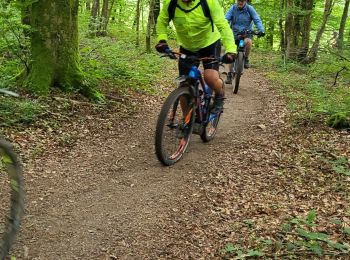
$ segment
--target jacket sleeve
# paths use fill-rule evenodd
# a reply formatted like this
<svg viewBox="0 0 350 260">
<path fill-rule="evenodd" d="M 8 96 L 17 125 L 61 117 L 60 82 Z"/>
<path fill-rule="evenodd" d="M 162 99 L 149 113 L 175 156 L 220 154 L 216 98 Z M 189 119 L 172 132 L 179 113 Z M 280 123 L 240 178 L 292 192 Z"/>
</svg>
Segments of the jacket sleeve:
<svg viewBox="0 0 350 260">
<path fill-rule="evenodd" d="M 259 32 L 264 32 L 264 27 L 262 22 L 258 14 L 255 9 L 252 6 L 248 6 L 249 9 L 250 7 L 250 12 L 252 16 L 252 19 Z"/>
<path fill-rule="evenodd" d="M 225 16 L 226 20 L 230 23 L 232 22 L 233 18 L 233 4 L 226 13 Z"/>
<path fill-rule="evenodd" d="M 157 41 L 163 40 L 167 41 L 168 37 L 167 32 L 167 28 L 169 24 L 169 18 L 168 9 L 167 11 L 170 1 L 171 0 L 164 0 L 163 3 L 163 5 L 159 15 L 157 19 L 156 27 Z"/>
<path fill-rule="evenodd" d="M 208 0 L 208 3 L 210 10 L 211 15 L 214 23 L 221 35 L 221 39 L 226 51 L 227 52 L 234 53 L 236 49 L 234 44 L 234 40 L 232 31 L 231 30 L 228 22 L 225 18 L 224 12 L 222 6 L 220 5 L 218 0 Z"/>
</svg>

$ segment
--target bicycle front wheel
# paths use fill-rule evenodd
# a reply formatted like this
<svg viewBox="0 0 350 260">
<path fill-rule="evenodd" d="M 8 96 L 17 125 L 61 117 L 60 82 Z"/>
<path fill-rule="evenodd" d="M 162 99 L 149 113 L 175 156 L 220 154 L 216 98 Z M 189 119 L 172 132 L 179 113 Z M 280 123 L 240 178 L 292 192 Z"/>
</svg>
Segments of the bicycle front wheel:
<svg viewBox="0 0 350 260">
<path fill-rule="evenodd" d="M 24 197 L 22 173 L 21 166 L 10 144 L 4 140 L 0 140 L 0 185 L 1 189 L 0 198 L 0 206 L 1 210 L 0 217 L 0 259 L 4 259 L 7 255 L 15 239 L 15 237 L 19 230 L 22 216 L 24 211 Z"/>
<path fill-rule="evenodd" d="M 185 85 L 174 90 L 168 97 L 163 105 L 157 122 L 155 138 L 155 148 L 157 157 L 164 165 L 168 166 L 173 164 L 180 160 L 187 148 L 193 127 L 195 108 L 194 99 L 190 92 L 188 87 Z"/>
<path fill-rule="evenodd" d="M 238 52 L 236 63 L 236 70 L 235 81 L 235 85 L 233 91 L 234 94 L 237 94 L 238 92 L 240 81 L 241 76 L 243 72 L 244 64 L 244 53 L 242 52 Z"/>
</svg>

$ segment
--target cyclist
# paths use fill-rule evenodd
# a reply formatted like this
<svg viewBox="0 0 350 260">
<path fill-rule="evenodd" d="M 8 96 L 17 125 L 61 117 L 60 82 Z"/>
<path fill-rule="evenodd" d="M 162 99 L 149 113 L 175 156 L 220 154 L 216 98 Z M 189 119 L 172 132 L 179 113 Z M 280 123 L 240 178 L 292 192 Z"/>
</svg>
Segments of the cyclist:
<svg viewBox="0 0 350 260">
<path fill-rule="evenodd" d="M 248 30 L 252 30 L 253 21 L 257 29 L 260 37 L 265 35 L 264 31 L 264 27 L 260 18 L 254 7 L 253 7 L 247 3 L 247 0 L 237 0 L 237 3 L 233 4 L 230 8 L 225 15 L 225 17 L 229 22 L 234 35 L 236 46 L 240 42 L 237 34 L 242 31 Z M 248 58 L 252 47 L 252 36 L 248 36 L 245 40 L 245 60 L 244 67 L 249 69 L 250 65 Z M 232 74 L 230 71 L 227 75 L 226 84 L 231 84 L 232 80 Z"/>
<path fill-rule="evenodd" d="M 171 19 L 170 12 L 171 6 L 176 6 L 173 15 L 173 24 L 175 28 L 178 42 L 180 46 L 180 52 L 189 55 L 195 55 L 200 58 L 211 57 L 219 58 L 221 47 L 221 40 L 227 52 L 224 56 L 224 62 L 233 62 L 235 57 L 235 47 L 233 43 L 233 36 L 228 23 L 225 18 L 223 9 L 217 0 L 164 0 L 163 6 L 158 17 L 156 27 L 158 44 L 155 47 L 158 52 L 163 53 L 169 48 L 167 41 L 167 27 Z M 223 108 L 224 90 L 223 80 L 219 76 L 219 63 L 212 63 L 212 60 L 203 61 L 204 73 L 204 79 L 208 85 L 215 91 L 214 106 L 213 113 L 221 112 Z M 188 65 L 180 58 L 178 66 L 180 76 L 185 75 L 188 70 Z M 204 10 L 205 6 L 208 10 Z"/>
</svg>

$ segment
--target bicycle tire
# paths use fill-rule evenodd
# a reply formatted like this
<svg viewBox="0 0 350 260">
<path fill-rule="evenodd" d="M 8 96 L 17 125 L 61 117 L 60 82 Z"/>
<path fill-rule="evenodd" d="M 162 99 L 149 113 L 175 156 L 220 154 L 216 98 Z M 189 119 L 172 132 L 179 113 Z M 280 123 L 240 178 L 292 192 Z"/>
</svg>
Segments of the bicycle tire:
<svg viewBox="0 0 350 260">
<path fill-rule="evenodd" d="M 172 92 L 167 98 L 163 105 L 157 121 L 155 140 L 155 148 L 157 157 L 162 164 L 168 166 L 172 165 L 181 159 L 187 148 L 193 128 L 195 108 L 195 105 L 193 101 L 193 97 L 189 90 L 187 83 L 181 86 Z M 181 108 L 180 101 L 180 97 L 183 102 L 187 102 L 188 111 L 184 114 Z M 171 140 L 169 142 L 166 135 L 168 132 Z M 174 140 L 174 144 L 170 143 Z"/>
<path fill-rule="evenodd" d="M 13 150 L 11 145 L 4 140 L 0 140 L 0 174 L 8 175 L 6 177 L 8 185 L 8 191 L 10 191 L 9 197 L 10 199 L 8 212 L 5 212 L 6 216 L 0 220 L 2 225 L 1 229 L 0 238 L 0 260 L 4 259 L 8 254 L 12 245 L 13 245 L 16 235 L 19 231 L 22 218 L 24 211 L 24 192 L 23 185 L 22 168 L 17 156 Z M 1 197 L 6 197 L 7 199 L 7 194 L 1 194 Z M 0 183 L 1 185 L 5 183 Z M 5 186 L 1 187 L 4 188 Z"/>
<path fill-rule="evenodd" d="M 238 92 L 240 81 L 241 76 L 243 71 L 244 63 L 244 53 L 242 52 L 238 52 L 237 59 L 236 67 L 235 84 L 233 91 L 234 94 L 237 94 Z"/>
<path fill-rule="evenodd" d="M 208 142 L 214 139 L 215 135 L 216 135 L 217 129 L 219 122 L 221 114 L 222 113 L 214 114 L 210 113 L 208 116 L 208 123 L 204 128 L 200 136 L 203 142 Z"/>
</svg>

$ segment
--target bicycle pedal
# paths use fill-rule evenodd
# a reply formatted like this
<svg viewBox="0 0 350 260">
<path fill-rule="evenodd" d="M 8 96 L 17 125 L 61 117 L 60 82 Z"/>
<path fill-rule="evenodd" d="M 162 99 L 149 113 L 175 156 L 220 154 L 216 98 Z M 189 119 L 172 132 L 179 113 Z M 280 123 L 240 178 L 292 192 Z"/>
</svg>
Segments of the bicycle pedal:
<svg viewBox="0 0 350 260">
<path fill-rule="evenodd" d="M 176 123 L 175 125 L 174 122 L 168 122 L 170 123 L 166 124 L 167 127 L 171 129 L 176 129 L 177 127 Z"/>
</svg>

